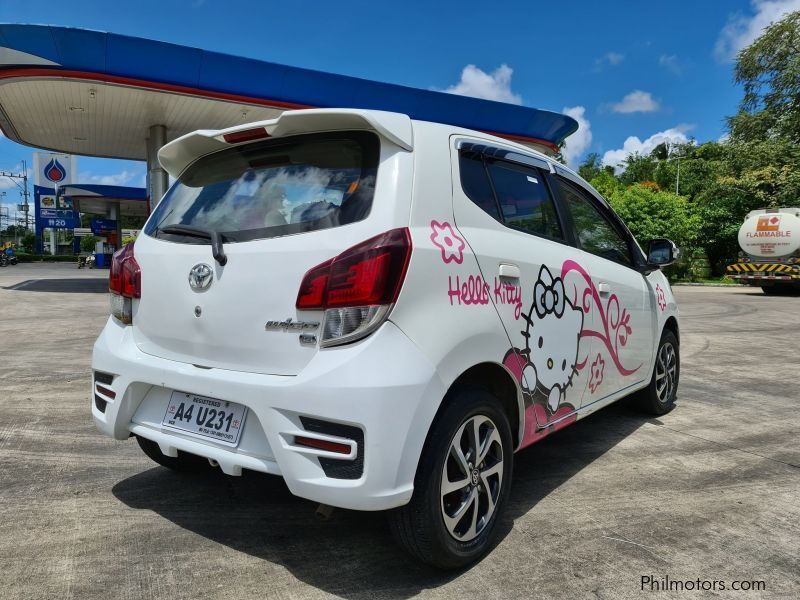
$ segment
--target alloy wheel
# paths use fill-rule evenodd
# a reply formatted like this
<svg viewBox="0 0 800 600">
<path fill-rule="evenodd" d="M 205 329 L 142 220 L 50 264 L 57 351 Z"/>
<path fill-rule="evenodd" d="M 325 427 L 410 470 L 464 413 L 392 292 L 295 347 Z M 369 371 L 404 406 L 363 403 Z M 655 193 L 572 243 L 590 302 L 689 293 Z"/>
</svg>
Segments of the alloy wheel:
<svg viewBox="0 0 800 600">
<path fill-rule="evenodd" d="M 443 520 L 450 535 L 460 542 L 467 542 L 476 538 L 486 528 L 494 514 L 503 483 L 503 450 L 501 438 L 495 423 L 485 415 L 476 415 L 467 419 L 459 428 L 451 441 L 443 469 L 441 484 L 441 508 Z"/>
<path fill-rule="evenodd" d="M 666 342 L 660 347 L 657 359 L 656 370 L 656 392 L 659 402 L 666 404 L 671 400 L 675 390 L 676 384 L 677 362 L 677 358 L 675 350 L 673 346 L 670 342 Z"/>
</svg>

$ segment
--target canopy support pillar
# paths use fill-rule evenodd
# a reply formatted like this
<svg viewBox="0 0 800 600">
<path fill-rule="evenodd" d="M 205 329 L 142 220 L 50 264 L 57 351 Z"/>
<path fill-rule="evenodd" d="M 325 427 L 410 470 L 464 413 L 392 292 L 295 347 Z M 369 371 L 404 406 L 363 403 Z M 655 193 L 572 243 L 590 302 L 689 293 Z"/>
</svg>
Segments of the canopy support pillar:
<svg viewBox="0 0 800 600">
<path fill-rule="evenodd" d="M 169 185 L 168 174 L 159 164 L 157 155 L 160 148 L 166 144 L 166 127 L 163 125 L 152 125 L 149 129 L 146 145 L 147 165 L 147 184 L 148 194 L 150 201 L 151 210 L 155 208 L 167 190 Z"/>
</svg>

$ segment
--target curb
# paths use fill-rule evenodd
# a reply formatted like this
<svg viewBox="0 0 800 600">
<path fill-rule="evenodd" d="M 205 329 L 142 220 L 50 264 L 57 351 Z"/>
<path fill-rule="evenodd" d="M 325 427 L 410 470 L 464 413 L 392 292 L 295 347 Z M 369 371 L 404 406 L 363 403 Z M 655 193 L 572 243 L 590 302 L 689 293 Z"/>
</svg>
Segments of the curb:
<svg viewBox="0 0 800 600">
<path fill-rule="evenodd" d="M 710 283 L 681 282 L 677 282 L 669 284 L 673 287 L 685 286 L 688 287 L 715 287 L 726 288 L 749 287 L 741 284 L 732 284 Z"/>
</svg>

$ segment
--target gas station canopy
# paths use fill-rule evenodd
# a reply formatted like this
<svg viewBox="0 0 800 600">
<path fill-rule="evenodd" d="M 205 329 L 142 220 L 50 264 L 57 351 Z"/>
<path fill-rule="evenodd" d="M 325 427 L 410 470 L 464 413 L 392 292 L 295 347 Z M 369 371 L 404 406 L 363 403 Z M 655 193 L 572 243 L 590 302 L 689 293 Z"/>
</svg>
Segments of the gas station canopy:
<svg viewBox="0 0 800 600">
<path fill-rule="evenodd" d="M 59 194 L 71 198 L 76 212 L 99 215 L 107 215 L 111 206 L 115 205 L 119 207 L 118 216 L 131 217 L 145 217 L 149 214 L 146 189 L 134 187 L 87 184 L 70 184 L 59 187 Z"/>
<path fill-rule="evenodd" d="M 366 108 L 400 112 L 420 120 L 435 121 L 494 133 L 542 149 L 552 150 L 578 127 L 569 116 L 525 107 L 310 70 L 145 39 L 95 31 L 51 26 L 0 24 L 0 127 L 8 138 L 27 145 L 72 154 L 153 161 L 157 147 L 192 130 L 224 128 L 251 121 L 275 118 L 284 110 L 315 107 Z"/>
</svg>

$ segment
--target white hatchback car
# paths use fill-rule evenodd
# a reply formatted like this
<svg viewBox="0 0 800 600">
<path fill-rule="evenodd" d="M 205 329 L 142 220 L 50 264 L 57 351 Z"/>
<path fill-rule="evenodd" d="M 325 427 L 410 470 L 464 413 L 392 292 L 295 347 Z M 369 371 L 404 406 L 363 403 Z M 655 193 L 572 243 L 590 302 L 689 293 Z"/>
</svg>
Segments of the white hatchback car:
<svg viewBox="0 0 800 600">
<path fill-rule="evenodd" d="M 158 157 L 176 181 L 154 211 L 136 242 L 115 254 L 110 276 L 112 315 L 94 347 L 92 413 L 99 430 L 119 440 L 134 436 L 145 453 L 159 464 L 176 469 L 218 468 L 232 476 L 248 469 L 282 476 L 292 493 L 325 505 L 361 510 L 387 510 L 398 541 L 423 561 L 445 568 L 464 565 L 480 556 L 489 546 L 511 484 L 513 453 L 635 391 L 642 408 L 660 415 L 674 406 L 679 374 L 678 310 L 661 266 L 674 261 L 677 250 L 669 240 L 653 240 L 646 255 L 603 198 L 572 171 L 544 155 L 492 135 L 378 111 L 323 109 L 287 112 L 276 119 L 218 131 L 196 131 L 167 144 Z"/>
</svg>

